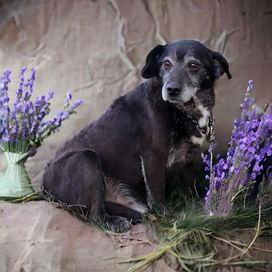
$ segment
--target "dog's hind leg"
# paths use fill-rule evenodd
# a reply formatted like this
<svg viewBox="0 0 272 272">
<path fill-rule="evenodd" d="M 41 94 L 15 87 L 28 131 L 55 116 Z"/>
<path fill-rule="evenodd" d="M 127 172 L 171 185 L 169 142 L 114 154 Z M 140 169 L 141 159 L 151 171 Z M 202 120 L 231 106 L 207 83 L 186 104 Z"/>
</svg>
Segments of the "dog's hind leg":
<svg viewBox="0 0 272 272">
<path fill-rule="evenodd" d="M 140 223 L 143 219 L 143 214 L 130 208 L 125 206 L 118 203 L 110 202 L 111 201 L 106 201 L 105 203 L 105 207 L 108 214 L 113 215 L 121 216 L 126 218 L 134 223 Z"/>
<path fill-rule="evenodd" d="M 112 231 L 119 232 L 127 231 L 131 226 L 129 220 L 120 216 L 110 215 L 106 212 L 104 196 L 105 196 L 105 189 L 104 180 L 100 160 L 96 153 L 90 150 L 76 150 L 66 154 L 51 163 L 46 167 L 44 175 L 44 190 L 52 195 L 54 199 L 59 200 L 77 213 L 85 214 L 86 217 Z"/>
</svg>

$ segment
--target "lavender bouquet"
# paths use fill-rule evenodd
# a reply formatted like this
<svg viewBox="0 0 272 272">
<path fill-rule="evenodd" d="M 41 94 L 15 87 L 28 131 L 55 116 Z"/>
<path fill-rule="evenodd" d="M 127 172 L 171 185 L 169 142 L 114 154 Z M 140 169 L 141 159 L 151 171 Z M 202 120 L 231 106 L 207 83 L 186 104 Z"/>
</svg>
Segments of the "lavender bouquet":
<svg viewBox="0 0 272 272">
<path fill-rule="evenodd" d="M 45 138 L 59 129 L 63 121 L 69 118 L 70 115 L 76 112 L 75 109 L 83 103 L 79 100 L 71 104 L 72 95 L 68 92 L 64 106 L 64 110 L 58 113 L 50 120 L 45 120 L 45 118 L 50 112 L 50 105 L 54 94 L 51 90 L 47 96 L 40 96 L 32 100 L 33 87 L 35 79 L 36 73 L 34 69 L 31 70 L 29 79 L 25 77 L 27 68 L 22 68 L 20 74 L 20 82 L 16 93 L 16 97 L 12 108 L 8 90 L 10 80 L 11 70 L 6 70 L 0 78 L 0 148 L 5 155 L 7 163 L 7 168 L 5 172 L 0 174 L 0 197 L 4 198 L 17 197 L 21 197 L 33 192 L 27 173 L 23 164 L 29 156 L 33 156 L 36 152 L 36 148 L 40 146 Z"/>
<path fill-rule="evenodd" d="M 225 159 L 217 155 L 217 162 L 213 164 L 213 156 L 212 152 L 215 145 L 210 145 L 208 154 L 201 156 L 205 165 L 205 170 L 210 172 L 206 177 L 209 181 L 209 187 L 205 199 L 205 208 L 209 215 L 228 215 L 231 211 L 236 199 L 241 196 L 246 197 L 248 191 L 252 189 L 257 179 L 263 170 L 266 160 L 272 156 L 272 104 L 267 104 L 263 110 L 257 106 L 253 97 L 252 98 L 253 81 L 249 81 L 247 91 L 243 102 L 241 105 L 241 114 L 240 118 L 236 119 L 234 123 L 234 128 Z M 268 181 L 268 186 L 272 187 L 271 175 Z"/>
</svg>

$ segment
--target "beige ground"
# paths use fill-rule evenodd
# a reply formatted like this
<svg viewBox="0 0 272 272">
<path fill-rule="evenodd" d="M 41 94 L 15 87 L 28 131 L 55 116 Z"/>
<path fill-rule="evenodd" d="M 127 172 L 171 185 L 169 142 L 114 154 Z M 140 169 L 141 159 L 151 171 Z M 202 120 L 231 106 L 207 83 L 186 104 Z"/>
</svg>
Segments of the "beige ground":
<svg viewBox="0 0 272 272">
<path fill-rule="evenodd" d="M 55 207 L 53 205 L 43 201 L 38 201 L 21 204 L 9 204 L 1 203 L 0 210 L 0 272 L 26 272 L 30 271 L 37 272 L 42 272 L 46 271 L 51 272 L 78 272 L 91 271 L 116 272 L 127 271 L 131 264 L 125 262 L 131 258 L 142 255 L 149 252 L 154 248 L 150 243 L 150 236 L 149 232 L 144 225 L 135 225 L 131 231 L 122 235 L 107 235 L 96 227 L 83 223 L 65 211 Z M 162 259 L 145 271 L 167 272 L 173 271 Z"/>
<path fill-rule="evenodd" d="M 44 201 L 35 201 L 22 204 L 15 204 L 1 203 L 0 210 L 0 272 L 101 272 L 119 272 L 126 271 L 134 264 L 126 262 L 131 258 L 144 255 L 154 250 L 155 246 L 155 240 L 150 227 L 140 224 L 134 226 L 131 231 L 123 234 L 107 234 L 95 226 L 81 222 L 66 211 L 55 207 L 52 203 L 48 203 Z M 260 270 L 270 272 L 272 268 L 272 238 L 267 236 L 258 239 L 254 245 L 255 249 L 248 252 L 258 260 L 269 260 L 271 265 L 267 265 L 267 270 Z M 178 266 L 176 262 L 173 258 L 163 258 L 149 266 L 144 271 L 148 272 L 152 271 L 157 272 L 174 272 Z M 232 247 L 228 247 L 226 243 L 217 241 L 217 249 L 219 253 L 219 259 L 226 259 L 241 253 L 241 251 L 236 250 Z M 217 270 L 203 270 L 206 271 L 216 271 L 251 272 L 256 271 L 253 264 L 252 269 L 239 267 L 220 266 Z M 241 234 L 246 244 L 250 244 L 255 233 L 242 232 Z M 239 261 L 239 258 L 232 261 Z"/>
</svg>

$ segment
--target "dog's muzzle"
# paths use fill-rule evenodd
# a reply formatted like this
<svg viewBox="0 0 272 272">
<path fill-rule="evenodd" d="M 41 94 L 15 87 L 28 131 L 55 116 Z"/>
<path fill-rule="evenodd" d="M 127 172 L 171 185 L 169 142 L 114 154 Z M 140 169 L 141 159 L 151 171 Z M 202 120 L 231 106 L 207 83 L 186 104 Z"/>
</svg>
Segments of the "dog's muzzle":
<svg viewBox="0 0 272 272">
<path fill-rule="evenodd" d="M 167 93 L 169 96 L 170 97 L 175 97 L 179 95 L 181 91 L 181 89 L 177 84 L 173 83 L 169 84 L 167 84 L 166 89 Z"/>
<path fill-rule="evenodd" d="M 179 97 L 181 92 L 181 88 L 178 84 L 174 83 L 165 83 L 162 90 L 162 97 L 164 101 L 167 101 L 176 100 L 178 96 Z"/>
<path fill-rule="evenodd" d="M 179 94 L 181 90 L 178 88 L 167 88 L 167 92 L 170 97 L 176 97 L 178 94 L 179 96 Z"/>
<path fill-rule="evenodd" d="M 190 102 L 195 95 L 197 90 L 198 89 L 192 88 L 194 87 L 183 86 L 183 87 L 178 84 L 174 82 L 170 82 L 172 83 L 166 83 L 163 85 L 162 92 L 162 97 L 164 101 L 168 101 L 173 103 L 177 103 L 180 104 L 180 103 L 184 104 Z"/>
</svg>

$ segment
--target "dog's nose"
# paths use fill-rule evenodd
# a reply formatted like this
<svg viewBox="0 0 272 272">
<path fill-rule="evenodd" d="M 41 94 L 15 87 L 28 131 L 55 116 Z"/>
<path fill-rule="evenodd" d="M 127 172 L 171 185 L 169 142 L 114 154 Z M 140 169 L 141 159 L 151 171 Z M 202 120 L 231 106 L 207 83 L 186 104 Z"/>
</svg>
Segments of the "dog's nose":
<svg viewBox="0 0 272 272">
<path fill-rule="evenodd" d="M 181 89 L 177 87 L 172 86 L 168 86 L 170 87 L 167 87 L 167 93 L 171 96 L 177 96 L 181 91 Z"/>
</svg>

